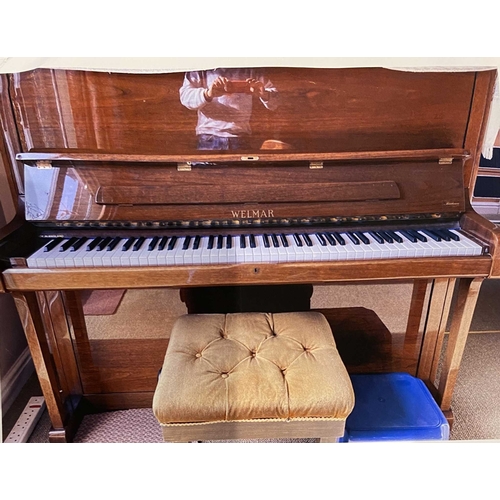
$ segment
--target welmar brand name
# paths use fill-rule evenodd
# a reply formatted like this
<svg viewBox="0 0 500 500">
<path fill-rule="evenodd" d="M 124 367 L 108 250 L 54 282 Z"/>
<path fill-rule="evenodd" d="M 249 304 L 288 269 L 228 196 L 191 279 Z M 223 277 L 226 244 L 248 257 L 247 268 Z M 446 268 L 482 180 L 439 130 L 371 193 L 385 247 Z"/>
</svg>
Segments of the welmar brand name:
<svg viewBox="0 0 500 500">
<path fill-rule="evenodd" d="M 265 218 L 274 217 L 274 210 L 250 209 L 245 210 L 231 210 L 231 214 L 233 218 Z"/>
</svg>

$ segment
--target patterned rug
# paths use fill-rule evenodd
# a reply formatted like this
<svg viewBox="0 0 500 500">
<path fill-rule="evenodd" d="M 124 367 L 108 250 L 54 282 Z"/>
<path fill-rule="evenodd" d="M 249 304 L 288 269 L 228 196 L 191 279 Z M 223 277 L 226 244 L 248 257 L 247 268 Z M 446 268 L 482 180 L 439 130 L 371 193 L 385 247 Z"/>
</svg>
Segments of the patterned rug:
<svg viewBox="0 0 500 500">
<path fill-rule="evenodd" d="M 111 315 L 116 312 L 124 295 L 127 290 L 84 290 L 81 293 L 81 297 L 83 309 L 85 315 Z"/>
</svg>

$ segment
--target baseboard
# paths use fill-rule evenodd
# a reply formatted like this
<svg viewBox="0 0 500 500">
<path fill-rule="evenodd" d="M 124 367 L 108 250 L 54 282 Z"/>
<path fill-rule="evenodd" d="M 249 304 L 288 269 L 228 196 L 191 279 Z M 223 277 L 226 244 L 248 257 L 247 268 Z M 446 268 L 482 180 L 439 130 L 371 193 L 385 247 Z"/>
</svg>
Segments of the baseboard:
<svg viewBox="0 0 500 500">
<path fill-rule="evenodd" d="M 15 400 L 34 371 L 34 366 L 28 346 L 18 358 L 14 364 L 2 378 L 1 383 L 1 395 L 2 413 L 5 415 Z"/>
</svg>

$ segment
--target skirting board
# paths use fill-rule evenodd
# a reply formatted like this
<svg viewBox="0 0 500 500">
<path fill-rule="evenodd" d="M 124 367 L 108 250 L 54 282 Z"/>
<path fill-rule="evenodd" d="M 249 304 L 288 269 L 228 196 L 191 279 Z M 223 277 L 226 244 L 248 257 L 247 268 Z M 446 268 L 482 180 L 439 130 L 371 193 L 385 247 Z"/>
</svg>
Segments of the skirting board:
<svg viewBox="0 0 500 500">
<path fill-rule="evenodd" d="M 1 383 L 1 403 L 2 413 L 5 415 L 11 406 L 34 371 L 34 367 L 28 346 L 25 349 L 13 365 L 2 378 Z"/>
</svg>

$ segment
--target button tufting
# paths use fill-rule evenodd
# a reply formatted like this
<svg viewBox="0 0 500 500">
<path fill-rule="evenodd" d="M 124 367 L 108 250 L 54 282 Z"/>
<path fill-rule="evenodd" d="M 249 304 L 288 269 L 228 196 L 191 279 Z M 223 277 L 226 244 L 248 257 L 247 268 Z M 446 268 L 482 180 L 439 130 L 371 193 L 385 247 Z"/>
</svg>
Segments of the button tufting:
<svg viewBox="0 0 500 500">
<path fill-rule="evenodd" d="M 222 372 L 221 377 L 225 379 L 226 377 L 227 379 L 228 375 L 227 373 L 223 373 Z"/>
<path fill-rule="evenodd" d="M 196 353 L 195 357 L 198 358 L 200 358 L 202 356 L 201 353 Z"/>
</svg>

